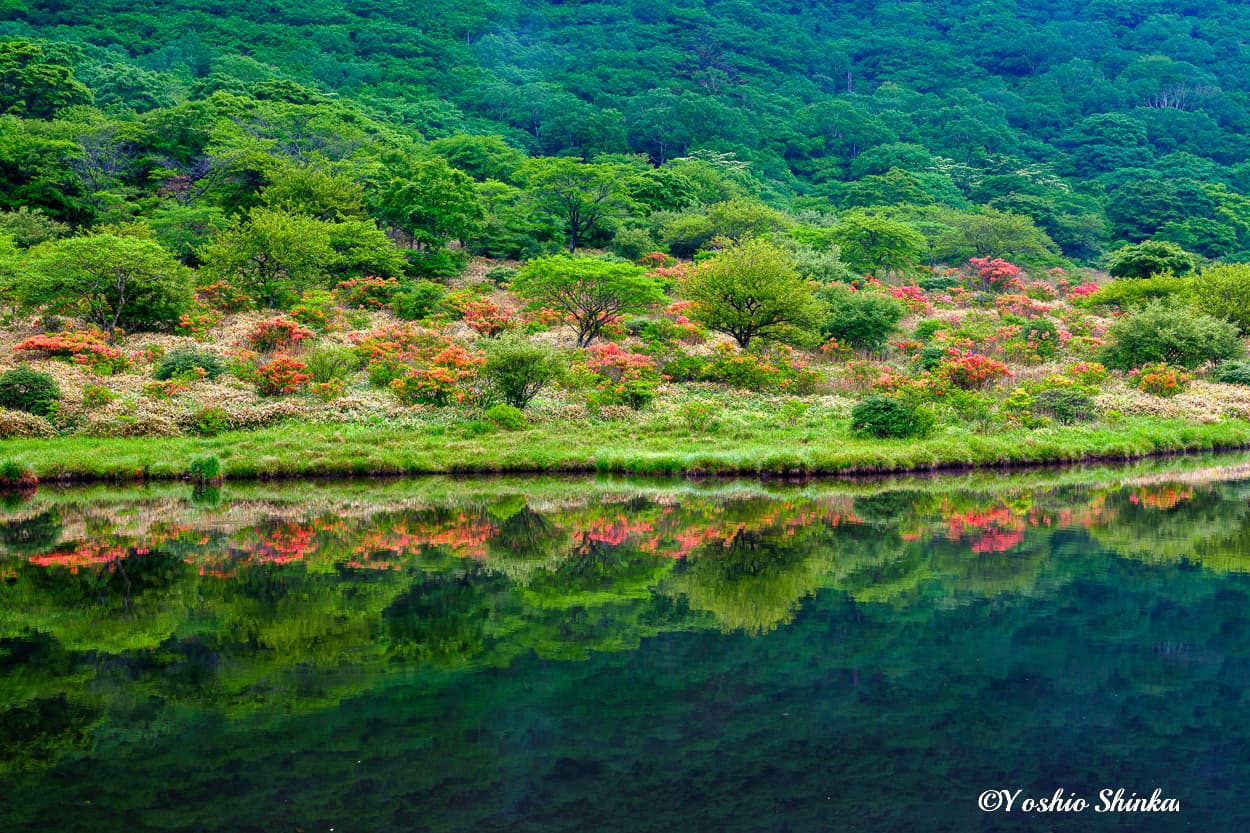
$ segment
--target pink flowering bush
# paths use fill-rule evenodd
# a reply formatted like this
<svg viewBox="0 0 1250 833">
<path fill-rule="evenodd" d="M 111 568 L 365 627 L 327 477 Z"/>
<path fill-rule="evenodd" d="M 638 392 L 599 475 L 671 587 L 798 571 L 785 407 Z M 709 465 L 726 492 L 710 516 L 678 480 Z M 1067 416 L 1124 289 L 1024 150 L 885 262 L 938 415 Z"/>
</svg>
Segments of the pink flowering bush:
<svg viewBox="0 0 1250 833">
<path fill-rule="evenodd" d="M 71 331 L 38 335 L 27 338 L 13 347 L 15 351 L 42 353 L 48 356 L 64 359 L 80 365 L 89 367 L 98 374 L 110 375 L 122 372 L 130 366 L 130 361 L 121 350 L 108 344 L 103 333 L 92 330 L 88 331 Z"/>
<path fill-rule="evenodd" d="M 1000 258 L 978 258 L 974 257 L 969 260 L 973 276 L 980 288 L 995 291 L 1023 291 L 1024 287 L 1023 281 L 1020 277 L 1023 271 L 1020 267 Z"/>
<path fill-rule="evenodd" d="M 244 338 L 250 347 L 261 352 L 272 352 L 292 349 L 299 346 L 300 342 L 314 337 L 313 331 L 294 320 L 285 316 L 280 315 L 258 322 Z"/>
<path fill-rule="evenodd" d="M 997 379 L 1011 377 L 1012 371 L 1002 362 L 987 356 L 967 351 L 952 351 L 938 368 L 938 373 L 944 376 L 956 387 L 967 390 L 984 388 Z"/>
</svg>

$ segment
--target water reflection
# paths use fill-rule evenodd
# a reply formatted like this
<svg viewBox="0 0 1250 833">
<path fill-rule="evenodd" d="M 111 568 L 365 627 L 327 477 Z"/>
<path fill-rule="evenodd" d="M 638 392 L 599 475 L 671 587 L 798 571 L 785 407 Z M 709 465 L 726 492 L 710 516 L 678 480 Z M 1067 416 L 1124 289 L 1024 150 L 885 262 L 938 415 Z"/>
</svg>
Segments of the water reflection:
<svg viewBox="0 0 1250 833">
<path fill-rule="evenodd" d="M 556 480 L 230 486 L 211 496 L 179 487 L 44 491 L 13 501 L 0 515 L 0 814 L 5 830 L 118 830 L 853 830 L 1038 829 L 1029 820 L 979 814 L 976 794 L 1000 785 L 1048 795 L 1059 787 L 1095 795 L 1102 785 L 1177 795 L 1194 830 L 1242 830 L 1250 821 L 1235 791 L 1247 782 L 1250 729 L 1242 724 L 1250 676 L 1250 483 L 1243 468 L 1159 469 L 766 489 L 757 484 L 686 485 Z M 1177 830 L 1175 817 L 1048 817 L 1045 830 Z"/>
</svg>

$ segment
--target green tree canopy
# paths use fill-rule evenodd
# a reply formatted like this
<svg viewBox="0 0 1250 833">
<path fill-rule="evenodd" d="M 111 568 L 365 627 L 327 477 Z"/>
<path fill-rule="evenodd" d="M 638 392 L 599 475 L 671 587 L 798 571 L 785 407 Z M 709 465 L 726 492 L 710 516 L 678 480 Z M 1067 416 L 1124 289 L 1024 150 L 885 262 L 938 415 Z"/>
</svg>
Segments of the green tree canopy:
<svg viewBox="0 0 1250 833">
<path fill-rule="evenodd" d="M 604 326 L 622 314 L 644 311 L 647 307 L 663 300 L 664 295 L 658 283 L 639 266 L 599 258 L 559 255 L 534 259 L 519 270 L 512 284 L 512 290 L 535 306 L 553 309 L 568 315 L 577 331 L 577 346 L 584 347 L 591 343 Z"/>
</svg>

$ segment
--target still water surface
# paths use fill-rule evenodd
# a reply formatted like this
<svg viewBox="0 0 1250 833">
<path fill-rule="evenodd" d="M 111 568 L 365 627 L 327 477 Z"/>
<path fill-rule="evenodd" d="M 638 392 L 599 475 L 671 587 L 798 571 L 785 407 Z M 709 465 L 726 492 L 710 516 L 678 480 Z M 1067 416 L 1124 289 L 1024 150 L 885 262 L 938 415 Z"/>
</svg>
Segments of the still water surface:
<svg viewBox="0 0 1250 833">
<path fill-rule="evenodd" d="M 630 831 L 1242 831 L 1250 829 L 1250 478 L 1250 470 L 1221 460 L 1108 470 L 794 486 L 556 479 L 232 486 L 199 492 L 180 486 L 51 490 L 9 498 L 0 511 L 0 831 Z M 1047 816 L 980 812 L 976 797 L 989 788 L 1086 797 L 1089 811 Z M 1101 788 L 1177 798 L 1180 814 L 1093 813 Z"/>
</svg>

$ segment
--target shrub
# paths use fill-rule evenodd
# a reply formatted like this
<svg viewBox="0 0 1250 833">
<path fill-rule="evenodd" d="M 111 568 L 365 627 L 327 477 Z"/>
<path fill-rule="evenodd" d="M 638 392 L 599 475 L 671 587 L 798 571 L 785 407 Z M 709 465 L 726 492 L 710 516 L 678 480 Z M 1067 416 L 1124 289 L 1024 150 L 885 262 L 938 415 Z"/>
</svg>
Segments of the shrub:
<svg viewBox="0 0 1250 833">
<path fill-rule="evenodd" d="M 939 367 L 937 372 L 946 378 L 956 387 L 966 390 L 983 388 L 996 379 L 1013 376 L 1011 370 L 1003 363 L 995 359 L 968 351 L 960 352 L 953 349 Z"/>
<path fill-rule="evenodd" d="M 524 414 L 520 409 L 509 404 L 499 403 L 486 410 L 485 416 L 501 428 L 508 430 L 520 430 L 526 427 L 527 421 Z"/>
<path fill-rule="evenodd" d="M 484 275 L 485 279 L 496 286 L 499 286 L 510 283 L 516 275 L 516 269 L 508 266 L 494 266 L 488 270 Z"/>
<path fill-rule="evenodd" d="M 467 304 L 464 310 L 463 320 L 473 330 L 483 336 L 490 337 L 497 336 L 510 326 L 512 322 L 512 317 L 491 300 L 484 299 Z"/>
<path fill-rule="evenodd" d="M 393 296 L 400 287 L 400 283 L 394 278 L 364 277 L 340 282 L 334 289 L 344 307 L 356 309 L 384 309 L 391 301 Z"/>
<path fill-rule="evenodd" d="M 561 360 L 547 348 L 532 343 L 520 337 L 502 337 L 488 346 L 482 372 L 488 390 L 502 398 L 505 403 L 518 409 L 524 409 L 542 389 L 562 375 L 563 367 Z"/>
<path fill-rule="evenodd" d="M 1040 391 L 1034 398 L 1033 412 L 1048 417 L 1061 424 L 1072 424 L 1091 420 L 1096 416 L 1097 408 L 1095 401 L 1087 392 L 1074 388 L 1054 388 Z"/>
<path fill-rule="evenodd" d="M 325 290 L 306 290 L 298 303 L 292 307 L 289 313 L 290 318 L 303 325 L 318 332 L 325 332 L 329 330 L 335 314 L 335 302 L 333 294 Z"/>
<path fill-rule="evenodd" d="M 643 255 L 655 250 L 656 242 L 650 231 L 644 228 L 628 227 L 622 227 L 616 233 L 611 242 L 611 250 L 618 256 L 629 261 L 638 261 Z"/>
<path fill-rule="evenodd" d="M 1102 363 L 1083 361 L 1069 365 L 1065 370 L 1066 375 L 1081 385 L 1089 387 L 1096 387 L 1106 380 L 1108 375 L 1106 367 Z"/>
<path fill-rule="evenodd" d="M 1193 302 L 1199 310 L 1214 317 L 1226 319 L 1236 324 L 1242 333 L 1250 332 L 1250 264 L 1222 264 L 1205 270 L 1193 280 Z"/>
<path fill-rule="evenodd" d="M 266 396 L 275 396 L 293 393 L 304 387 L 312 380 L 306 372 L 305 363 L 290 358 L 280 356 L 260 365 L 255 368 L 255 381 L 259 394 Z"/>
<path fill-rule="evenodd" d="M 225 371 L 226 366 L 221 357 L 212 352 L 189 349 L 176 349 L 162 356 L 153 374 L 156 380 L 167 380 L 177 377 L 183 378 L 189 373 L 202 370 L 205 378 L 216 379 Z"/>
<path fill-rule="evenodd" d="M 704 380 L 723 384 L 737 388 L 759 391 L 781 391 L 789 393 L 810 393 L 820 380 L 820 375 L 807 367 L 805 361 L 789 347 L 775 346 L 764 353 L 736 351 L 729 343 L 717 346 L 710 361 L 704 362 L 700 375 Z"/>
<path fill-rule="evenodd" d="M 356 351 L 347 347 L 326 347 L 311 352 L 303 358 L 312 382 L 319 384 L 324 384 L 337 380 L 343 380 L 360 367 L 360 359 Z"/>
<path fill-rule="evenodd" d="M 949 349 L 937 344 L 930 344 L 923 347 L 916 355 L 916 360 L 922 369 L 931 371 L 937 369 L 947 357 Z"/>
<path fill-rule="evenodd" d="M 914 332 L 914 338 L 920 341 L 929 341 L 937 332 L 950 329 L 950 325 L 943 321 L 936 319 L 925 319 L 917 322 Z"/>
<path fill-rule="evenodd" d="M 974 276 L 981 289 L 998 291 L 1022 289 L 1023 285 L 1021 268 L 1000 258 L 989 258 L 973 257 L 969 261 Z"/>
<path fill-rule="evenodd" d="M 822 331 L 824 335 L 835 339 L 840 343 L 867 350 L 878 350 L 883 347 L 905 314 L 905 306 L 898 300 L 869 291 L 857 291 L 839 286 L 834 286 L 822 291 L 821 298 L 827 303 L 828 313 Z"/>
<path fill-rule="evenodd" d="M 689 432 L 694 433 L 701 430 L 714 429 L 719 425 L 715 417 L 718 407 L 715 403 L 702 401 L 691 401 L 682 404 L 678 409 L 677 414 Z"/>
<path fill-rule="evenodd" d="M 34 487 L 37 483 L 37 479 L 29 466 L 12 460 L 6 460 L 0 463 L 0 488 L 9 489 L 15 488 L 24 489 Z"/>
<path fill-rule="evenodd" d="M 1019 338 L 1026 351 L 1040 359 L 1052 359 L 1056 354 L 1059 343 L 1059 333 L 1053 322 L 1047 319 L 1030 320 L 1023 324 Z"/>
<path fill-rule="evenodd" d="M 1192 279 L 1176 277 L 1171 275 L 1160 275 L 1152 277 L 1135 279 L 1117 279 L 1101 286 L 1095 291 L 1080 298 L 1075 302 L 1086 307 L 1112 307 L 1125 310 L 1143 306 L 1155 299 L 1186 298 L 1192 290 Z"/>
<path fill-rule="evenodd" d="M 1190 369 L 1206 362 L 1231 358 L 1239 353 L 1240 345 L 1236 325 L 1200 314 L 1195 314 L 1191 309 L 1169 305 L 1156 301 L 1113 323 L 1108 332 L 1109 343 L 1104 351 L 1103 363 L 1112 368 L 1126 370 L 1153 362 L 1165 362 Z"/>
<path fill-rule="evenodd" d="M 293 348 L 303 341 L 315 337 L 313 332 L 290 318 L 281 315 L 258 322 L 246 337 L 247 343 L 253 348 L 262 352 L 269 352 Z"/>
<path fill-rule="evenodd" d="M 869 396 L 853 407 L 851 418 L 851 430 L 853 434 L 883 439 L 921 437 L 929 433 L 934 421 L 931 413 L 925 409 L 904 401 L 883 396 Z"/>
<path fill-rule="evenodd" d="M 221 481 L 222 464 L 218 457 L 210 455 L 191 460 L 188 467 L 188 471 L 191 479 L 198 483 L 211 483 Z"/>
<path fill-rule="evenodd" d="M 1235 361 L 1224 362 L 1217 367 L 1214 373 L 1215 380 L 1222 383 L 1244 385 L 1250 386 L 1250 361 L 1239 360 Z"/>
<path fill-rule="evenodd" d="M 252 305 L 248 295 L 243 291 L 224 281 L 218 281 L 195 290 L 197 299 L 213 309 L 225 313 L 235 313 L 250 310 Z"/>
<path fill-rule="evenodd" d="M 1191 273 L 1195 266 L 1195 257 L 1172 242 L 1147 240 L 1141 243 L 1126 246 L 1113 253 L 1108 261 L 1108 272 L 1114 277 L 1121 278 L 1142 279 L 1161 274 L 1185 275 Z"/>
<path fill-rule="evenodd" d="M 193 432 L 201 436 L 214 436 L 228 430 L 230 426 L 229 414 L 222 408 L 214 406 L 202 407 L 192 415 L 190 428 Z"/>
<path fill-rule="evenodd" d="M 97 331 L 71 332 L 37 335 L 26 339 L 14 346 L 13 350 L 43 353 L 50 356 L 67 359 L 81 365 L 90 366 L 95 372 L 109 375 L 126 370 L 130 362 L 120 350 L 105 343 L 103 334 Z"/>
<path fill-rule="evenodd" d="M 417 366 L 408 368 L 390 381 L 388 386 L 404 404 L 421 403 L 439 405 L 449 404 L 453 400 L 463 402 L 469 395 L 469 384 L 476 376 L 484 360 L 479 356 L 454 343 L 450 343 L 441 350 L 423 361 Z"/>
<path fill-rule="evenodd" d="M 7 408 L 40 416 L 47 416 L 55 411 L 61 395 L 55 380 L 48 374 L 19 366 L 0 375 L 0 407 Z"/>
<path fill-rule="evenodd" d="M 1187 389 L 1193 378 L 1189 373 L 1163 362 L 1157 362 L 1142 367 L 1129 372 L 1129 382 L 1142 391 L 1161 397 L 1169 397 L 1177 395 Z"/>
<path fill-rule="evenodd" d="M 592 398 L 593 405 L 626 405 L 638 411 L 653 399 L 660 378 L 654 359 L 643 354 L 627 352 L 614 342 L 590 346 L 584 353 L 587 369 L 593 374 L 593 383 L 597 389 Z"/>
<path fill-rule="evenodd" d="M 86 384 L 83 389 L 83 403 L 84 407 L 89 408 L 101 407 L 117 399 L 118 395 L 105 386 L 96 384 Z"/>
<path fill-rule="evenodd" d="M 426 280 L 420 280 L 407 286 L 401 291 L 395 294 L 391 302 L 392 310 L 396 316 L 402 320 L 413 321 L 425 318 L 433 314 L 446 294 L 444 287 L 439 284 Z"/>
</svg>

